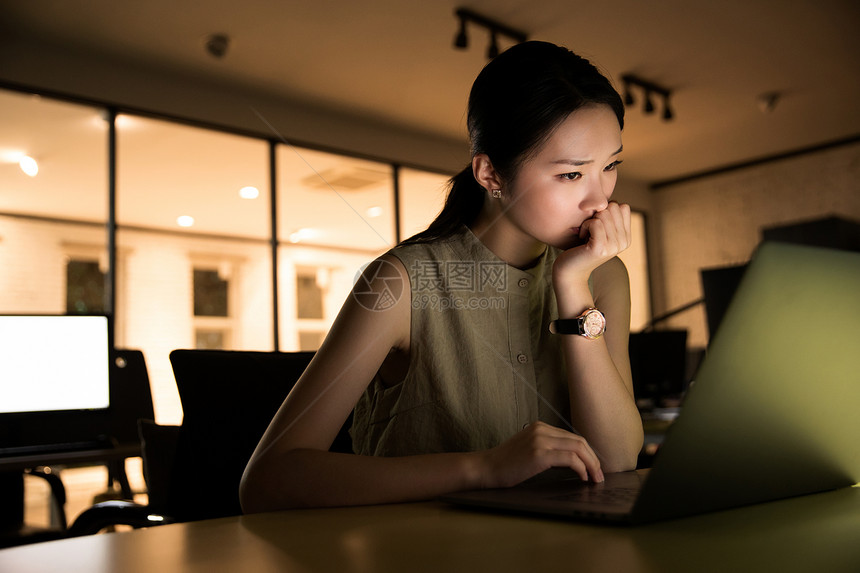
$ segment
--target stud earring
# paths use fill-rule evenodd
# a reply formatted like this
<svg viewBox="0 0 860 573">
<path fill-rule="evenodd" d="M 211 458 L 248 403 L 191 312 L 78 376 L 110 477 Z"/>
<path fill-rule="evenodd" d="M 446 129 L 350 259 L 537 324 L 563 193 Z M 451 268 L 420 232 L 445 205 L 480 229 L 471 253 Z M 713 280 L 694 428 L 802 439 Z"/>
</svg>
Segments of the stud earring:
<svg viewBox="0 0 860 573">
<path fill-rule="evenodd" d="M 493 189 L 492 192 L 492 197 L 496 199 L 497 199 L 501 198 L 502 192 L 501 194 L 501 189 Z"/>
</svg>

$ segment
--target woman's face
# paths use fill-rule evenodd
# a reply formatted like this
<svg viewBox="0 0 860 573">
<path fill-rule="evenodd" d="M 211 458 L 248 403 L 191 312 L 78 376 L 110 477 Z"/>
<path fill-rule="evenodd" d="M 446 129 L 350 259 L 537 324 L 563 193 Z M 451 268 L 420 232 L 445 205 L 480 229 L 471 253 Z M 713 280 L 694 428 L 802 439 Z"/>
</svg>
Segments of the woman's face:
<svg viewBox="0 0 860 573">
<path fill-rule="evenodd" d="M 562 249 L 567 249 L 580 244 L 579 229 L 582 223 L 606 207 L 615 187 L 619 157 L 622 147 L 620 125 L 611 108 L 605 105 L 594 105 L 577 110 L 561 123 L 537 154 L 524 162 L 511 183 L 506 186 L 503 196 L 505 216 L 522 232 L 541 242 Z"/>
</svg>

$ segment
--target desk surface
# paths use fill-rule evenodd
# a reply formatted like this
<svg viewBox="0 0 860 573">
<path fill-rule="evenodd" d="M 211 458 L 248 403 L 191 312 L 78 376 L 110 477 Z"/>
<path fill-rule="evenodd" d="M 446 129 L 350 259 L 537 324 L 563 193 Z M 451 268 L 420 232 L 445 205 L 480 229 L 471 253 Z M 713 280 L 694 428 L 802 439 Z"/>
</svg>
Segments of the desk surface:
<svg viewBox="0 0 860 573">
<path fill-rule="evenodd" d="M 608 572 L 706 571 L 860 572 L 860 488 L 856 487 L 740 509 L 637 527 L 599 526 L 530 517 L 473 512 L 438 503 L 428 503 L 271 513 L 155 527 L 143 530 L 92 536 L 0 550 L 0 571 L 39 572 L 77 570 L 92 573 L 120 571 L 156 573 L 231 571 L 433 571 L 591 571 Z"/>
<path fill-rule="evenodd" d="M 44 452 L 36 454 L 21 455 L 0 457 L 0 472 L 17 471 L 38 466 L 61 465 L 91 464 L 140 456 L 141 452 L 140 445 L 136 444 L 128 444 L 111 448 L 87 450 L 78 450 L 58 452 Z"/>
</svg>

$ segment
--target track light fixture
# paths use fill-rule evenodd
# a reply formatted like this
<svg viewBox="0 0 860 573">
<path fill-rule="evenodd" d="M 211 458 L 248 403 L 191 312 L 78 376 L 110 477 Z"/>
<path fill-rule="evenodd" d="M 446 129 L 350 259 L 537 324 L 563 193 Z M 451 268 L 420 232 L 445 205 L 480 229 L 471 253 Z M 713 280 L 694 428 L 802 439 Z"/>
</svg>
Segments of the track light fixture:
<svg viewBox="0 0 860 573">
<path fill-rule="evenodd" d="M 658 96 L 663 98 L 663 109 L 662 120 L 669 121 L 675 117 L 670 104 L 671 91 L 652 82 L 640 78 L 632 74 L 624 74 L 621 78 L 623 83 L 624 91 L 624 100 L 625 106 L 631 106 L 635 104 L 635 99 L 630 87 L 635 87 L 639 89 L 644 93 L 643 112 L 647 114 L 653 113 L 656 109 L 653 100 L 653 96 Z"/>
<path fill-rule="evenodd" d="M 468 47 L 467 24 L 471 22 L 473 24 L 487 29 L 490 35 L 490 43 L 487 50 L 487 55 L 488 59 L 492 59 L 500 53 L 498 38 L 501 34 L 517 43 L 525 42 L 528 39 L 525 33 L 464 8 L 459 8 L 455 10 L 455 14 L 459 21 L 459 29 L 454 41 L 454 46 L 459 49 L 464 49 Z"/>
</svg>

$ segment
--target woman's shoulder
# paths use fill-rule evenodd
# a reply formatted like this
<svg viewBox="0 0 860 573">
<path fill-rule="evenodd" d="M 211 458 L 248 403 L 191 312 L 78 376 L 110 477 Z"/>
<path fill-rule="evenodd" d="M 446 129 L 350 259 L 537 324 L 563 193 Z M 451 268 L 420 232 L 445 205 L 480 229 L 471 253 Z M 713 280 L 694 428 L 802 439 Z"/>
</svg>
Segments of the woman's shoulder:
<svg viewBox="0 0 860 573">
<path fill-rule="evenodd" d="M 385 255 L 395 257 L 401 261 L 409 269 L 411 263 L 418 260 L 443 260 L 452 256 L 452 253 L 456 251 L 458 245 L 462 245 L 464 241 L 463 237 L 461 233 L 457 233 L 451 235 L 430 240 L 406 240 L 388 251 Z"/>
</svg>

